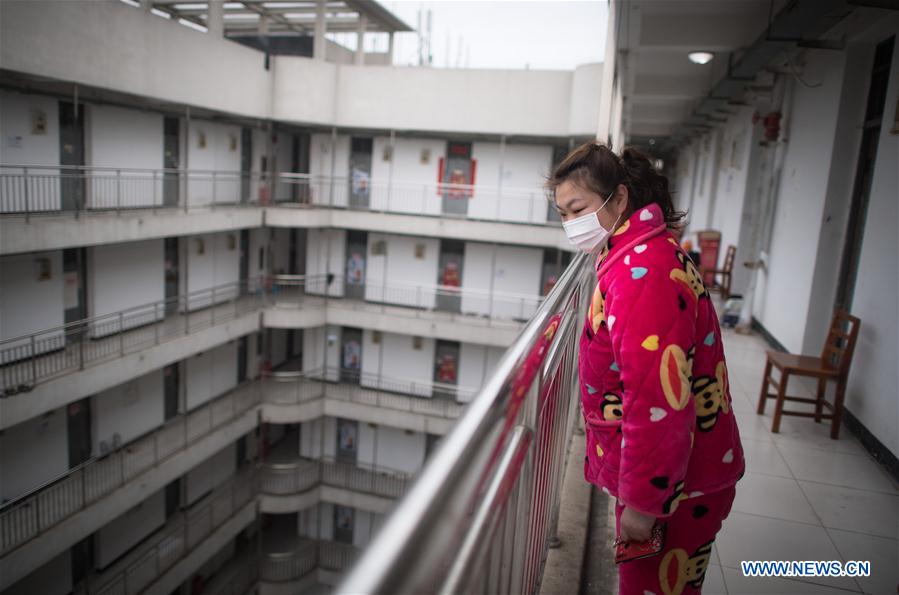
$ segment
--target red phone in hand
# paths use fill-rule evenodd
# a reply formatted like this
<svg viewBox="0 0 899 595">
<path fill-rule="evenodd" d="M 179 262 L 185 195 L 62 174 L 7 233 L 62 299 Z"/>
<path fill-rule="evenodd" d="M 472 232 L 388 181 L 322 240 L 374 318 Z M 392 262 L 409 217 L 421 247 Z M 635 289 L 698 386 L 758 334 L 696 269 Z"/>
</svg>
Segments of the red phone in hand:
<svg viewBox="0 0 899 595">
<path fill-rule="evenodd" d="M 666 524 L 658 522 L 652 528 L 651 536 L 649 540 L 644 542 L 636 542 L 616 540 L 616 549 L 615 560 L 616 564 L 655 555 L 661 552 L 664 547 Z"/>
</svg>

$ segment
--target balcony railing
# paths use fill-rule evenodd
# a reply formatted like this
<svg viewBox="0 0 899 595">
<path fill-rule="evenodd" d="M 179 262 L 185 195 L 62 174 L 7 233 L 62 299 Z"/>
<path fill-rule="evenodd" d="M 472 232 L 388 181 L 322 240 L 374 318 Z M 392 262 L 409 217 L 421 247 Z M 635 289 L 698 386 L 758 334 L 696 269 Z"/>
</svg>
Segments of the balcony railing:
<svg viewBox="0 0 899 595">
<path fill-rule="evenodd" d="M 267 463 L 263 465 L 260 482 L 260 491 L 276 497 L 301 493 L 322 485 L 388 498 L 398 498 L 402 496 L 411 482 L 410 475 L 391 469 L 385 469 L 363 464 L 342 462 L 326 458 L 318 459 L 298 458 L 295 462 Z"/>
<path fill-rule="evenodd" d="M 132 211 L 138 209 L 191 209 L 221 206 L 255 206 L 290 205 L 485 221 L 548 225 L 558 225 L 541 187 L 504 187 L 432 182 L 423 183 L 399 180 L 353 180 L 349 178 L 295 173 L 277 173 L 184 169 L 161 169 L 50 165 L 0 165 L 0 213 L 29 216 L 38 214 L 69 213 L 78 214 L 102 211 Z"/>
<path fill-rule="evenodd" d="M 586 255 L 577 256 L 513 345 L 508 350 L 495 371 L 432 456 L 410 489 L 338 589 L 340 593 L 470 592 L 487 593 L 533 593 L 539 580 L 550 538 L 555 534 L 561 479 L 576 399 L 577 340 L 594 277 Z"/>
<path fill-rule="evenodd" d="M 40 382 L 149 348 L 235 319 L 249 312 L 259 309 L 264 302 L 259 279 L 225 284 L 138 306 L 117 312 L 85 319 L 24 336 L 0 341 L 0 396 L 8 396 L 30 390 Z"/>
<path fill-rule="evenodd" d="M 263 380 L 263 398 L 265 403 L 276 405 L 296 405 L 322 398 L 336 399 L 357 404 L 452 419 L 458 418 L 465 405 L 458 400 L 468 400 L 477 389 L 449 384 L 401 379 L 333 368 L 323 370 L 301 371 L 279 371 L 269 373 Z M 337 380 L 342 376 L 343 382 Z"/>
<path fill-rule="evenodd" d="M 116 489 L 156 466 L 227 424 L 235 420 L 260 402 L 256 383 L 248 383 L 197 409 L 169 420 L 166 424 L 146 435 L 107 455 L 93 458 L 72 469 L 64 475 L 14 500 L 0 505 L 0 557 L 98 501 Z"/>
<path fill-rule="evenodd" d="M 352 545 L 329 541 L 306 539 L 299 539 L 296 545 L 292 551 L 267 553 L 263 554 L 260 571 L 260 577 L 262 581 L 276 583 L 300 580 L 311 572 L 318 568 L 338 572 L 343 572 L 358 558 L 359 550 Z"/>
<path fill-rule="evenodd" d="M 255 478 L 251 470 L 240 473 L 195 504 L 170 519 L 158 535 L 151 537 L 140 546 L 137 554 L 130 556 L 135 559 L 121 569 L 88 578 L 90 585 L 83 583 L 74 591 L 79 595 L 136 595 L 143 592 L 178 562 L 199 546 L 241 509 L 255 498 Z"/>
<path fill-rule="evenodd" d="M 422 312 L 436 311 L 448 313 L 454 316 L 486 318 L 488 322 L 499 320 L 525 321 L 533 315 L 544 297 L 533 294 L 518 294 L 438 285 L 375 281 L 352 283 L 337 275 L 273 275 L 268 282 L 270 299 L 278 306 L 298 305 L 304 296 L 333 297 L 335 290 L 343 299 L 363 301 L 368 304 L 384 307 L 398 306 L 408 308 L 411 315 L 418 315 Z"/>
</svg>

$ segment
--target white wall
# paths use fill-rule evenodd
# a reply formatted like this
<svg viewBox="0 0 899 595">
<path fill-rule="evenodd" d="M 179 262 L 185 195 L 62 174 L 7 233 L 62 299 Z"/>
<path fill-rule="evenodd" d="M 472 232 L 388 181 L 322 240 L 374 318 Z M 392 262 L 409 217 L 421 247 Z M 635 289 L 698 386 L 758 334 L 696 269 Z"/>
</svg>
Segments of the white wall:
<svg viewBox="0 0 899 595">
<path fill-rule="evenodd" d="M 574 70 L 573 74 L 569 118 L 569 130 L 571 135 L 578 135 L 590 137 L 596 137 L 600 106 L 601 94 L 601 87 L 603 83 L 603 62 L 579 65 Z"/>
<path fill-rule="evenodd" d="M 789 351 L 801 352 L 811 294 L 812 278 L 819 245 L 820 228 L 829 169 L 833 150 L 845 56 L 842 52 L 822 51 L 808 53 L 803 77 L 822 83 L 820 87 L 810 88 L 795 84 L 791 115 L 789 147 L 785 156 L 778 192 L 778 199 L 770 248 L 770 257 L 761 291 L 754 303 L 756 317 Z"/>
<path fill-rule="evenodd" d="M 186 360 L 185 373 L 186 398 L 187 410 L 190 411 L 215 398 L 224 394 L 237 386 L 237 361 L 238 341 L 231 341 L 209 351 L 196 355 Z M 255 345 L 248 345 L 248 351 L 254 351 Z"/>
<path fill-rule="evenodd" d="M 310 138 L 310 173 L 313 177 L 312 196 L 313 202 L 317 204 L 327 204 L 337 206 L 346 206 L 348 198 L 347 193 L 347 184 L 339 182 L 332 183 L 323 183 L 314 179 L 317 177 L 327 177 L 332 175 L 332 159 L 333 161 L 333 174 L 336 178 L 347 179 L 349 175 L 349 162 L 351 143 L 351 137 L 347 135 L 338 135 L 335 141 L 330 134 L 312 134 Z"/>
<path fill-rule="evenodd" d="M 389 469 L 405 473 L 415 473 L 420 469 L 424 461 L 425 447 L 425 434 L 384 426 L 375 426 L 371 424 L 359 422 L 359 449 L 357 462 L 361 465 L 370 465 L 385 469 Z"/>
<path fill-rule="evenodd" d="M 316 458 L 322 457 L 331 458 L 336 457 L 336 418 L 330 417 L 324 417 L 311 421 L 301 423 L 300 438 L 300 453 L 301 457 Z M 364 424 L 360 421 L 360 426 Z"/>
<path fill-rule="evenodd" d="M 318 371 L 325 367 L 330 368 L 329 379 L 336 380 L 338 374 L 337 369 L 340 365 L 341 331 L 340 327 L 334 326 L 328 326 L 303 330 L 303 371 Z"/>
<path fill-rule="evenodd" d="M 502 348 L 492 347 L 463 342 L 460 347 L 460 354 L 458 386 L 474 390 L 472 394 L 465 392 L 460 394 L 459 401 L 464 402 L 470 401 L 494 370 L 497 363 L 504 353 Z"/>
<path fill-rule="evenodd" d="M 164 317 L 164 307 L 157 307 L 155 315 L 152 305 L 164 299 L 164 244 L 162 239 L 88 247 L 88 310 L 91 317 L 116 313 L 124 310 L 135 309 L 122 317 L 123 328 L 139 326 Z M 111 318 L 98 324 L 95 334 L 104 335 L 118 330 L 118 320 Z M 149 308 L 136 308 L 149 305 Z"/>
<path fill-rule="evenodd" d="M 368 252 L 367 257 L 365 299 L 395 304 L 418 306 L 432 309 L 436 304 L 436 293 L 432 290 L 418 290 L 420 286 L 433 287 L 437 284 L 438 271 L 439 239 L 368 233 Z M 386 255 L 373 255 L 373 248 L 376 243 L 383 241 L 386 245 Z M 421 258 L 416 256 L 416 250 L 422 246 L 424 251 Z"/>
<path fill-rule="evenodd" d="M 68 471 L 68 443 L 66 410 L 62 408 L 5 429 L 0 437 L 0 501 L 11 500 L 36 488 Z"/>
<path fill-rule="evenodd" d="M 899 417 L 899 399 L 896 394 L 899 381 L 895 356 L 899 351 L 899 314 L 896 297 L 899 292 L 899 281 L 896 264 L 899 253 L 896 230 L 899 213 L 897 206 L 897 189 L 899 185 L 899 136 L 889 134 L 895 106 L 899 100 L 899 43 L 894 48 L 884 117 L 878 149 L 876 167 L 873 175 L 852 311 L 863 320 L 849 381 L 846 406 L 894 455 L 899 456 L 899 434 L 895 428 Z M 899 33 L 899 26 L 894 26 L 895 33 Z"/>
<path fill-rule="evenodd" d="M 164 383 L 162 370 L 158 370 L 97 394 L 91 401 L 92 453 L 95 457 L 103 453 L 99 443 L 104 442 L 112 451 L 115 433 L 119 435 L 119 445 L 123 446 L 164 423 Z"/>
<path fill-rule="evenodd" d="M 28 95 L 0 90 L 0 158 L 0 163 L 7 165 L 59 165 L 60 159 L 58 101 L 52 98 L 38 95 Z M 59 185 L 57 180 L 42 179 L 35 185 L 29 186 L 27 205 L 25 187 L 21 182 L 15 186 L 6 185 L 0 204 L 0 212 L 27 210 L 54 210 L 60 207 Z M 46 128 L 44 134 L 34 134 L 32 126 L 35 113 L 41 113 L 45 116 Z M 58 169 L 45 169 L 47 175 L 58 173 Z"/>
<path fill-rule="evenodd" d="M 62 251 L 13 255 L 0 258 L 0 338 L 9 339 L 60 326 L 64 323 L 64 301 L 62 263 Z M 36 261 L 44 258 L 50 260 L 51 279 L 38 280 Z M 42 348 L 39 344 L 36 348 L 38 352 L 57 347 L 56 341 L 60 336 L 60 332 L 40 336 L 54 344 Z M 12 353 L 3 359 L 16 359 L 30 353 L 30 348 L 17 355 Z M 22 345 L 28 345 L 26 340 Z"/>
<path fill-rule="evenodd" d="M 95 563 L 98 568 L 104 568 L 130 549 L 136 545 L 165 523 L 165 490 L 159 490 L 122 515 L 105 525 L 94 534 Z"/>
<path fill-rule="evenodd" d="M 421 338 L 421 349 L 414 349 L 414 337 L 395 333 L 381 333 L 381 344 L 374 344 L 373 339 L 373 330 L 363 329 L 362 373 L 373 377 L 361 379 L 361 385 L 386 390 L 398 390 L 425 397 L 432 397 L 432 390 L 428 385 L 433 382 L 433 377 L 435 350 L 435 340 L 431 338 Z"/>
<path fill-rule="evenodd" d="M 86 112 L 85 141 L 86 164 L 106 168 L 123 168 L 158 169 L 163 167 L 163 116 L 157 113 L 104 105 L 88 104 Z M 88 185 L 88 204 L 94 208 L 136 207 L 162 204 L 162 179 L 155 179 L 150 173 L 122 172 L 103 170 L 96 173 Z"/>
<path fill-rule="evenodd" d="M 205 461 L 199 464 L 185 475 L 185 493 L 186 497 L 185 506 L 190 506 L 207 493 L 224 482 L 236 472 L 236 443 L 232 443 Z"/>
<path fill-rule="evenodd" d="M 375 137 L 373 144 L 372 174 L 373 188 L 371 203 L 372 209 L 409 213 L 437 215 L 441 213 L 442 206 L 441 197 L 436 191 L 436 184 L 438 180 L 440 159 L 445 157 L 447 141 L 443 139 L 407 137 L 396 136 L 392 158 L 389 162 L 383 159 L 385 147 L 389 146 L 389 137 Z M 428 153 L 428 157 L 423 163 L 422 158 L 423 152 Z M 388 194 L 387 186 L 392 183 Z"/>
<path fill-rule="evenodd" d="M 212 302 L 212 288 L 216 286 L 215 303 L 230 300 L 237 294 L 236 284 L 239 279 L 240 249 L 239 231 L 221 233 L 196 235 L 184 238 L 183 249 L 186 253 L 187 263 L 187 278 L 186 289 L 187 293 L 203 292 L 190 297 L 190 309 L 209 306 Z"/>
<path fill-rule="evenodd" d="M 240 172 L 241 130 L 238 126 L 196 119 L 191 119 L 189 127 L 187 147 L 189 170 L 215 170 L 219 172 Z M 196 206 L 212 204 L 232 204 L 239 201 L 241 182 L 239 176 L 225 174 L 216 176 L 214 180 L 210 175 L 197 173 L 188 180 L 188 198 L 190 206 Z M 186 121 L 182 121 L 182 126 L 186 125 Z"/>
<path fill-rule="evenodd" d="M 540 293 L 540 282 L 543 253 L 538 249 L 509 246 L 497 246 L 472 242 L 466 242 L 465 247 L 465 263 L 463 268 L 462 283 L 463 290 L 473 290 L 478 293 L 462 294 L 462 311 L 481 314 L 491 313 L 496 317 L 529 318 L 536 309 L 535 299 Z M 483 293 L 492 291 L 494 295 L 492 300 Z"/>
<path fill-rule="evenodd" d="M 545 177 L 549 175 L 552 164 L 552 146 L 508 143 L 503 148 L 499 142 L 474 142 L 472 148 L 472 156 L 477 162 L 474 197 L 469 200 L 468 217 L 507 221 L 541 223 L 546 221 L 547 205 L 545 195 L 542 189 Z"/>
<path fill-rule="evenodd" d="M 316 285 L 307 287 L 307 293 L 314 293 L 321 294 L 325 293 L 324 277 L 329 272 L 336 277 L 327 289 L 327 295 L 334 296 L 343 296 L 343 277 L 345 273 L 345 257 L 346 231 L 339 229 L 309 229 L 307 236 L 306 265 L 306 275 L 318 278 Z"/>
</svg>

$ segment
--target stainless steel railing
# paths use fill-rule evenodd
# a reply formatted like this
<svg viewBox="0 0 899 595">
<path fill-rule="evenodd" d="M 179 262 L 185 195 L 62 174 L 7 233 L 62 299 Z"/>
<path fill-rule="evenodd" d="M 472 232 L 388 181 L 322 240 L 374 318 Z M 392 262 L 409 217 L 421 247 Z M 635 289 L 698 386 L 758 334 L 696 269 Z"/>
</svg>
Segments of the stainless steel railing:
<svg viewBox="0 0 899 595">
<path fill-rule="evenodd" d="M 339 593 L 458 592 L 501 593 L 533 593 L 539 581 L 542 565 L 557 517 L 562 470 L 576 402 L 577 340 L 594 276 L 586 255 L 578 255 L 506 354 L 491 377 L 432 456 L 414 484 L 338 589 Z"/>
<path fill-rule="evenodd" d="M 94 457 L 44 485 L 0 506 L 0 557 L 97 502 L 113 491 L 176 454 L 185 450 L 198 440 L 209 435 L 238 418 L 258 403 L 260 395 L 254 383 L 248 383 L 194 410 L 171 419 L 163 426 L 107 455 Z"/>
<path fill-rule="evenodd" d="M 185 169 L 124 168 L 84 166 L 0 164 L 0 214 L 27 216 L 64 212 L 76 214 L 104 211 L 130 211 L 138 209 L 191 209 L 221 206 L 295 206 L 342 209 L 537 225 L 556 225 L 557 221 L 547 203 L 544 190 L 539 187 L 503 187 L 432 182 L 424 183 L 399 180 L 353 180 L 347 177 L 304 174 Z"/>
</svg>

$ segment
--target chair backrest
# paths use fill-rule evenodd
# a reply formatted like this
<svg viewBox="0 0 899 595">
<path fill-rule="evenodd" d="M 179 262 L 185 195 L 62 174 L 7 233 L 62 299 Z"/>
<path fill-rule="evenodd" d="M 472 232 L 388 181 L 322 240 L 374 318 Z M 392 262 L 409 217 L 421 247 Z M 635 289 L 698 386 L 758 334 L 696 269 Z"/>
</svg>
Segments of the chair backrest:
<svg viewBox="0 0 899 595">
<path fill-rule="evenodd" d="M 848 374 L 856 343 L 860 325 L 860 319 L 839 308 L 834 314 L 828 335 L 823 348 L 821 356 L 824 366 L 837 371 L 844 377 Z"/>
<path fill-rule="evenodd" d="M 700 254 L 700 259 L 699 266 L 703 274 L 703 280 L 707 287 L 714 285 L 714 273 L 708 271 L 713 271 L 717 268 L 720 245 L 721 235 L 720 231 L 710 230 L 706 230 L 697 232 L 698 247 Z"/>
<path fill-rule="evenodd" d="M 736 250 L 736 246 L 730 244 L 727 249 L 725 258 L 724 262 L 723 271 L 727 273 L 732 273 L 733 264 L 735 259 Z"/>
</svg>

